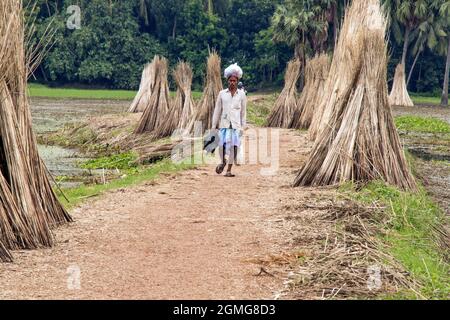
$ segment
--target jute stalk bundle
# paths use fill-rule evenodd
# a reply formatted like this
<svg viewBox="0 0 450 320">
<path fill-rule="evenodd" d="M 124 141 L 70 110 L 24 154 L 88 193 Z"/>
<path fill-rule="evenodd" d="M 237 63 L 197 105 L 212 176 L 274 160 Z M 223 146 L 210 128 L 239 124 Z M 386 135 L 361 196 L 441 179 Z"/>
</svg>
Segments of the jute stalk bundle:
<svg viewBox="0 0 450 320">
<path fill-rule="evenodd" d="M 268 127 L 285 128 L 289 128 L 293 118 L 295 112 L 298 108 L 298 99 L 297 87 L 296 85 L 300 75 L 301 67 L 301 62 L 296 59 L 289 61 L 285 75 L 285 85 L 272 110 L 268 118 Z"/>
<path fill-rule="evenodd" d="M 173 74 L 177 85 L 177 91 L 176 95 L 175 104 L 180 106 L 181 112 L 180 120 L 178 124 L 178 129 L 186 129 L 194 113 L 195 108 L 195 104 L 192 95 L 192 91 L 191 87 L 192 85 L 193 73 L 192 69 L 189 64 L 184 62 L 180 62 L 175 70 Z"/>
<path fill-rule="evenodd" d="M 318 112 L 317 108 L 321 98 L 322 98 L 325 82 L 328 76 L 329 68 L 329 57 L 325 54 L 315 55 L 313 59 L 307 61 L 305 72 L 305 86 L 300 96 L 297 109 L 294 113 L 293 119 L 290 128 L 299 129 L 309 129 L 313 120 L 313 118 Z"/>
<path fill-rule="evenodd" d="M 139 90 L 132 103 L 128 111 L 128 112 L 133 113 L 143 112 L 148 104 L 154 88 L 155 82 L 155 71 L 154 73 L 155 60 L 145 66 L 142 75 Z"/>
<path fill-rule="evenodd" d="M 223 88 L 221 73 L 221 59 L 215 51 L 212 51 L 209 56 L 207 62 L 206 82 L 202 97 L 190 122 L 187 130 L 192 133 L 196 122 L 201 122 L 203 127 L 203 131 L 210 129 L 212 126 L 212 119 L 217 99 L 220 92 Z"/>
<path fill-rule="evenodd" d="M 176 98 L 169 111 L 166 118 L 161 127 L 157 128 L 154 133 L 155 139 L 167 137 L 171 136 L 177 129 L 186 129 L 187 123 L 191 118 L 194 108 L 194 103 L 192 99 L 191 88 L 193 74 L 192 70 L 188 64 L 184 62 L 180 62 L 177 66 L 173 73 L 177 86 Z"/>
<path fill-rule="evenodd" d="M 155 83 L 153 91 L 148 104 L 141 118 L 138 126 L 135 131 L 136 134 L 147 132 L 154 132 L 157 128 L 161 128 L 164 124 L 169 110 L 169 97 L 168 74 L 168 63 L 167 58 L 156 56 L 154 60 Z"/>
<path fill-rule="evenodd" d="M 405 74 L 405 67 L 403 64 L 399 64 L 396 68 L 395 73 L 392 90 L 389 96 L 389 104 L 392 106 L 396 106 L 413 107 L 414 104 L 409 95 L 407 90 Z"/>
<path fill-rule="evenodd" d="M 0 170 L 0 237 L 1 247 L 5 249 L 31 249 L 41 247 L 49 247 L 54 243 L 50 228 L 71 221 L 71 218 L 59 202 L 51 187 L 48 171 L 38 153 L 36 139 L 32 129 L 31 113 L 27 96 L 27 82 L 29 74 L 40 59 L 37 49 L 32 47 L 28 55 L 25 51 L 25 43 L 29 43 L 25 36 L 22 1 L 12 0 L 2 0 L 0 4 Z M 0 255 L 0 259 L 4 261 L 10 261 L 12 257 L 2 249 Z"/>
<path fill-rule="evenodd" d="M 332 69 L 344 71 L 335 64 L 347 61 L 351 57 L 351 64 L 345 64 L 346 72 L 338 75 L 343 78 L 339 85 L 340 92 L 332 93 L 346 99 L 333 99 L 333 104 L 326 107 L 332 110 L 325 110 L 326 120 L 314 145 L 309 159 L 294 182 L 294 186 L 314 185 L 312 186 L 331 185 L 348 181 L 359 181 L 364 182 L 379 179 L 403 189 L 416 189 L 416 183 L 409 170 L 395 125 L 388 101 L 387 74 L 386 18 L 382 13 L 379 0 L 369 0 L 367 1 L 354 1 L 346 13 L 343 28 L 339 38 L 337 50 L 334 57 L 340 59 L 333 62 Z M 334 73 L 330 72 L 329 78 L 334 78 Z"/>
</svg>

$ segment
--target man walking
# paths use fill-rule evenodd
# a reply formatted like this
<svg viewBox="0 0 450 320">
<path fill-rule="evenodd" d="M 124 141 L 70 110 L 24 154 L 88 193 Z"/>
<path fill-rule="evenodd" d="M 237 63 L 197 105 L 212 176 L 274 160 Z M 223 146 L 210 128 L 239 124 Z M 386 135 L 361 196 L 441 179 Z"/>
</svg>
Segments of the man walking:
<svg viewBox="0 0 450 320">
<path fill-rule="evenodd" d="M 228 88 L 220 92 L 216 104 L 213 117 L 213 129 L 219 129 L 219 147 L 221 159 L 221 163 L 216 168 L 216 174 L 222 174 L 228 162 L 228 167 L 225 177 L 235 177 L 232 173 L 232 167 L 237 161 L 237 153 L 241 143 L 241 138 L 246 125 L 246 118 L 247 100 L 244 90 L 238 90 L 238 83 L 243 75 L 242 69 L 236 64 L 229 66 L 225 71 L 225 76 L 228 81 Z M 228 154 L 228 160 L 226 157 Z"/>
</svg>

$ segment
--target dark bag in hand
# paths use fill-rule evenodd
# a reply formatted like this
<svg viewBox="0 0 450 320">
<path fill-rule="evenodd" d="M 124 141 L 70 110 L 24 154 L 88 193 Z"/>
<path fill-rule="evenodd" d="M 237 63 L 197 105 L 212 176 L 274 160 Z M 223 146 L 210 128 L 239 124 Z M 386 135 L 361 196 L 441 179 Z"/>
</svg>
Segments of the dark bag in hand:
<svg viewBox="0 0 450 320">
<path fill-rule="evenodd" d="M 206 134 L 203 140 L 204 142 L 204 147 L 203 149 L 208 153 L 214 154 L 216 152 L 215 151 L 219 145 L 220 138 L 217 130 L 212 130 L 208 133 Z"/>
</svg>

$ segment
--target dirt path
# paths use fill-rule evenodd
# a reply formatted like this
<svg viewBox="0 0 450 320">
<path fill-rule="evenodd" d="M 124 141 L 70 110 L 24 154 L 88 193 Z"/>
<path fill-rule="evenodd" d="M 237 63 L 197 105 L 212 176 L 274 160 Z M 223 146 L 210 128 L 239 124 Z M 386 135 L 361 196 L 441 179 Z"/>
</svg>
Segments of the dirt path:
<svg viewBox="0 0 450 320">
<path fill-rule="evenodd" d="M 167 176 L 157 182 L 107 194 L 99 199 L 89 201 L 72 212 L 77 222 L 54 232 L 58 243 L 54 249 L 25 252 L 15 252 L 15 264 L 0 264 L 0 299 L 272 299 L 283 287 L 283 276 L 272 277 L 265 274 L 256 276 L 261 270 L 261 266 L 252 262 L 270 254 L 280 254 L 286 247 L 291 235 L 283 234 L 280 200 L 288 195 L 289 189 L 285 187 L 293 180 L 294 172 L 300 166 L 308 147 L 305 135 L 284 130 L 281 136 L 281 169 L 275 177 L 260 176 L 261 165 L 237 167 L 235 180 L 215 175 L 211 166 L 181 173 L 176 176 Z M 70 281 L 77 278 L 78 270 L 80 283 Z"/>
</svg>

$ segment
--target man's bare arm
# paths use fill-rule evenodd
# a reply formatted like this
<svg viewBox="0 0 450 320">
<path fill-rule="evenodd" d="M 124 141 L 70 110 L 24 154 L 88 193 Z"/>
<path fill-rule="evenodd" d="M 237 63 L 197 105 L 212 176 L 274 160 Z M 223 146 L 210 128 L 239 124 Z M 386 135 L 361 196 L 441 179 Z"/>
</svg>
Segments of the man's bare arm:
<svg viewBox="0 0 450 320">
<path fill-rule="evenodd" d="M 212 127 L 211 129 L 218 129 L 220 119 L 222 111 L 222 101 L 220 93 L 217 99 L 213 116 Z"/>
</svg>

